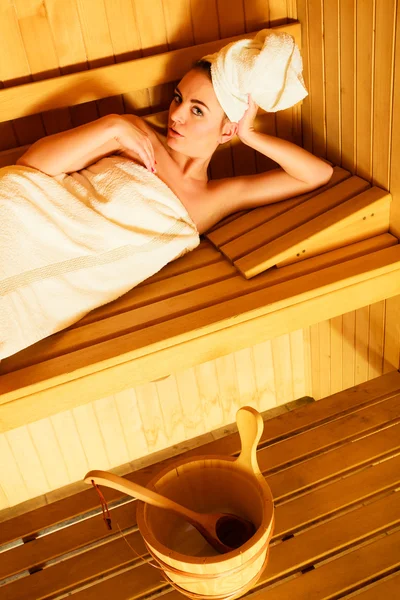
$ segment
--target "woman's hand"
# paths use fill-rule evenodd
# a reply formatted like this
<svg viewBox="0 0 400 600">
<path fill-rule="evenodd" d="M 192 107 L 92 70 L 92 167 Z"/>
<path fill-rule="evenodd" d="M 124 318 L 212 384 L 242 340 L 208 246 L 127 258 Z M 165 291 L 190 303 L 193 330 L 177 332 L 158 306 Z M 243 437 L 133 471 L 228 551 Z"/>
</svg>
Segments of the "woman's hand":
<svg viewBox="0 0 400 600">
<path fill-rule="evenodd" d="M 254 122 L 258 109 L 258 107 L 249 94 L 248 97 L 248 102 L 249 106 L 244 115 L 238 124 L 238 130 L 237 132 L 238 136 L 243 143 L 248 143 L 249 140 L 254 132 Z"/>
<path fill-rule="evenodd" d="M 138 156 L 149 171 L 155 173 L 156 169 L 155 167 L 156 163 L 153 146 L 148 133 L 142 128 L 137 126 L 138 118 L 132 115 L 121 115 L 116 133 L 115 138 L 120 146 L 120 150 L 129 157 L 135 158 Z"/>
</svg>

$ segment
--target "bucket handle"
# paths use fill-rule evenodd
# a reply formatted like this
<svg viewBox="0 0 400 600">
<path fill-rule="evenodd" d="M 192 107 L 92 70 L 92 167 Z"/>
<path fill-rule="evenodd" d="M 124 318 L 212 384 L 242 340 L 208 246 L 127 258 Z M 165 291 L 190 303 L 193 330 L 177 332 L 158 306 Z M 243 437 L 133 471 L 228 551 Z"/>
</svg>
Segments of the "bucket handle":
<svg viewBox="0 0 400 600">
<path fill-rule="evenodd" d="M 238 409 L 236 416 L 236 420 L 239 432 L 241 443 L 241 451 L 235 463 L 257 477 L 262 476 L 258 465 L 257 456 L 257 445 L 263 432 L 264 424 L 261 414 L 252 407 L 246 406 Z"/>
</svg>

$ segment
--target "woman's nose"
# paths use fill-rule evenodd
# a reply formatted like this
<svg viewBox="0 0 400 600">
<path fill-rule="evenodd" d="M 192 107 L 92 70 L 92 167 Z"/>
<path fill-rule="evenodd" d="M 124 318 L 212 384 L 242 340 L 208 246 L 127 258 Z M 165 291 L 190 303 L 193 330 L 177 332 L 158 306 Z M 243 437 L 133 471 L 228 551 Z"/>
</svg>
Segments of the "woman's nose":
<svg viewBox="0 0 400 600">
<path fill-rule="evenodd" d="M 177 122 L 182 123 L 185 121 L 185 116 L 184 114 L 185 110 L 183 104 L 178 104 L 180 105 L 175 105 L 172 111 L 172 119 Z"/>
</svg>

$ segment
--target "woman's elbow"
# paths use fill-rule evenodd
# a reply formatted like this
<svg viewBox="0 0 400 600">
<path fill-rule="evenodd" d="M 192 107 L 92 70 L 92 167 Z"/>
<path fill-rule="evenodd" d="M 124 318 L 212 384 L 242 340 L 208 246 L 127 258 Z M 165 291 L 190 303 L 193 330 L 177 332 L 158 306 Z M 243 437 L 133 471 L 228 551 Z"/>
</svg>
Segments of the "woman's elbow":
<svg viewBox="0 0 400 600">
<path fill-rule="evenodd" d="M 330 180 L 332 176 L 333 172 L 333 168 L 328 162 L 321 161 L 321 163 L 315 171 L 309 181 L 313 188 L 317 188 L 327 184 Z"/>
</svg>

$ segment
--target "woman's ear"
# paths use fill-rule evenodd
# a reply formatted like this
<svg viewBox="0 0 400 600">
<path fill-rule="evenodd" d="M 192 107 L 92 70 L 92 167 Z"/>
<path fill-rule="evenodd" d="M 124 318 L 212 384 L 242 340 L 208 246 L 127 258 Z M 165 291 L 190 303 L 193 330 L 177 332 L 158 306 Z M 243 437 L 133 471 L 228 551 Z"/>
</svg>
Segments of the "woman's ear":
<svg viewBox="0 0 400 600">
<path fill-rule="evenodd" d="M 220 139 L 220 145 L 229 141 L 236 135 L 238 128 L 238 124 L 230 121 L 227 118 L 224 124 L 223 123 Z"/>
</svg>

